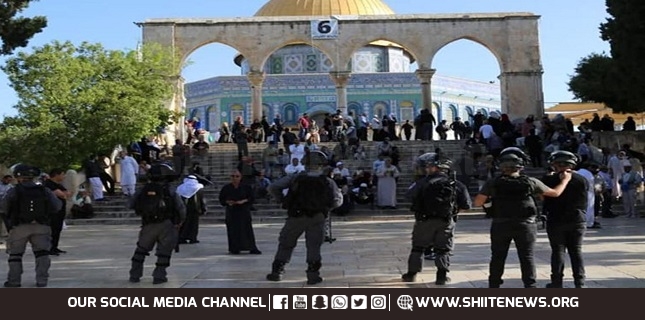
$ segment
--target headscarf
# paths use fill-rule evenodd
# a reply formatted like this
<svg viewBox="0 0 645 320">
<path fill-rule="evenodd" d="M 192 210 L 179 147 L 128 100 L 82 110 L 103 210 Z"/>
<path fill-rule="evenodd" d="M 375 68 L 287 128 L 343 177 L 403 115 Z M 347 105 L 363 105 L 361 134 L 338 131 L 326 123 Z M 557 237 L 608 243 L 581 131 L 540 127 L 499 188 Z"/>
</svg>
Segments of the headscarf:
<svg viewBox="0 0 645 320">
<path fill-rule="evenodd" d="M 204 186 L 198 182 L 197 177 L 193 175 L 190 175 L 184 179 L 182 184 L 178 186 L 176 192 L 184 198 L 190 198 L 196 194 L 200 189 L 204 188 Z"/>
</svg>

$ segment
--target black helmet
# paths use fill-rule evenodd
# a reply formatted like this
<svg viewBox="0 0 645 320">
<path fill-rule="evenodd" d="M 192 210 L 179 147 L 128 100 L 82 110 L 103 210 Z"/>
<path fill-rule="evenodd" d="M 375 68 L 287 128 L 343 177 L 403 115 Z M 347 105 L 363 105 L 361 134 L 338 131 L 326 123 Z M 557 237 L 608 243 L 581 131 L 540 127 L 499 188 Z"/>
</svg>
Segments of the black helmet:
<svg viewBox="0 0 645 320">
<path fill-rule="evenodd" d="M 13 169 L 13 175 L 16 177 L 21 177 L 32 178 L 39 177 L 41 173 L 41 170 L 35 167 L 27 165 L 21 164 L 17 164 Z"/>
<path fill-rule="evenodd" d="M 580 159 L 579 159 L 577 155 L 573 153 L 568 151 L 561 150 L 559 151 L 552 152 L 548 159 L 548 163 L 550 164 L 559 163 L 563 163 L 573 166 L 571 167 L 576 167 Z"/>
<path fill-rule="evenodd" d="M 509 163 L 513 164 L 517 168 L 525 166 L 526 164 L 530 162 L 530 158 L 520 149 L 516 147 L 509 147 L 501 151 L 498 158 L 498 162 L 501 166 L 501 164 Z"/>
<path fill-rule="evenodd" d="M 428 166 L 434 166 L 440 169 L 451 170 L 453 163 L 449 158 L 440 156 L 436 153 L 425 153 L 417 158 L 417 167 L 422 168 Z"/>
<path fill-rule="evenodd" d="M 148 172 L 148 174 L 151 180 L 158 180 L 156 181 L 163 180 L 172 181 L 178 178 L 179 176 L 173 168 L 172 164 L 165 162 L 159 162 L 161 163 L 156 163 L 152 165 Z"/>
</svg>

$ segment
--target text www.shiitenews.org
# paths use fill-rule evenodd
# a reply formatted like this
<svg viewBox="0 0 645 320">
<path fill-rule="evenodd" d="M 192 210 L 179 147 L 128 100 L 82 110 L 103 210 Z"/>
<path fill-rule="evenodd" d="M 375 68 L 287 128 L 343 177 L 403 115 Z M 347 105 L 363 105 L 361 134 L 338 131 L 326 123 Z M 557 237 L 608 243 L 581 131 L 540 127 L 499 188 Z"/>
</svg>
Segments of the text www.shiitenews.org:
<svg viewBox="0 0 645 320">
<path fill-rule="evenodd" d="M 550 298 L 546 297 L 416 297 L 417 307 L 425 308 L 429 307 L 440 308 L 446 307 L 465 308 L 546 308 L 552 307 L 555 308 L 577 308 L 579 304 L 577 297 L 554 297 Z"/>
</svg>

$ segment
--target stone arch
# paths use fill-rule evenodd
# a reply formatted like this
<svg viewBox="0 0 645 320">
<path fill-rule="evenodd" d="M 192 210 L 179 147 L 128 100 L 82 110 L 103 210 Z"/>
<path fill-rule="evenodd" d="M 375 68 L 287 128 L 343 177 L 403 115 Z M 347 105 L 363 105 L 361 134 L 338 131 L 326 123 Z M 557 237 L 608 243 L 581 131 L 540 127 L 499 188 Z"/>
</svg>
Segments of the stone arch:
<svg viewBox="0 0 645 320">
<path fill-rule="evenodd" d="M 210 38 L 212 39 L 207 39 L 194 45 L 186 45 L 180 52 L 180 65 L 183 66 L 187 63 L 188 59 L 193 53 L 206 46 L 213 44 L 219 44 L 227 46 L 236 50 L 242 55 L 246 55 L 243 49 L 235 45 L 233 41 L 229 42 L 216 38 Z"/>
<path fill-rule="evenodd" d="M 483 46 L 485 48 L 494 56 L 497 62 L 500 73 L 504 71 L 505 61 L 504 57 L 500 54 L 497 47 L 489 44 L 485 41 L 477 37 L 473 36 L 464 35 L 459 37 L 453 38 L 438 45 L 433 51 L 430 60 L 430 65 L 433 65 L 433 61 L 437 54 L 444 48 L 453 43 L 463 40 L 465 40 L 473 42 Z"/>
</svg>

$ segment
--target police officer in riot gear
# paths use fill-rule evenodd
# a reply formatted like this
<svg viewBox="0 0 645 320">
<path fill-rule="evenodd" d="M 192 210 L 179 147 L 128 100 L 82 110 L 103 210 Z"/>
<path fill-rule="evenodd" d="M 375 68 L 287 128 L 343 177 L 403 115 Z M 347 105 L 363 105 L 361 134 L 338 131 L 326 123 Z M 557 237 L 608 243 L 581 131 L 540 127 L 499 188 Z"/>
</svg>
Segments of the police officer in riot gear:
<svg viewBox="0 0 645 320">
<path fill-rule="evenodd" d="M 186 213 L 185 205 L 178 194 L 170 188 L 169 183 L 179 177 L 169 164 L 159 163 L 152 166 L 148 173 L 150 182 L 136 192 L 129 202 L 129 208 L 134 209 L 142 218 L 142 225 L 139 235 L 136 249 L 132 258 L 132 265 L 130 271 L 129 282 L 138 283 L 142 277 L 145 258 L 156 244 L 156 252 L 157 260 L 153 274 L 153 285 L 168 282 L 166 269 L 170 266 L 171 255 L 177 244 L 179 228 L 185 219 Z M 157 203 L 155 198 L 162 201 Z"/>
<path fill-rule="evenodd" d="M 544 210 L 547 216 L 547 233 L 552 251 L 551 258 L 551 281 L 546 288 L 563 288 L 564 259 L 565 251 L 569 252 L 575 287 L 582 288 L 585 284 L 585 270 L 582 255 L 582 243 L 586 227 L 585 213 L 588 207 L 588 191 L 590 187 L 586 178 L 575 172 L 561 196 L 557 198 L 548 198 L 544 200 Z M 551 154 L 548 161 L 556 173 L 566 172 L 576 167 L 578 163 L 578 157 L 573 153 L 566 151 L 556 151 Z M 551 175 L 543 178 L 544 183 L 549 187 L 559 183 L 559 176 Z"/>
<path fill-rule="evenodd" d="M 326 216 L 330 210 L 341 206 L 343 202 L 343 195 L 333 180 L 325 172 L 323 167 L 319 165 L 317 169 L 308 168 L 310 172 L 304 172 L 297 175 L 289 175 L 273 182 L 269 187 L 269 191 L 273 197 L 283 204 L 288 211 L 288 216 L 279 236 L 279 245 L 272 266 L 271 273 L 267 274 L 266 279 L 272 281 L 280 281 L 284 272 L 284 267 L 290 260 L 294 249 L 300 236 L 305 233 L 308 269 L 306 271 L 308 285 L 313 285 L 323 281 L 319 271 L 322 265 L 320 249 L 324 239 Z M 290 201 L 290 193 L 296 193 L 296 189 L 301 190 L 309 189 L 322 197 L 322 194 L 328 194 L 331 199 L 327 209 L 317 209 L 305 212 L 296 208 L 296 201 Z M 300 181 L 307 179 L 317 179 L 327 179 L 319 181 L 330 189 L 324 192 L 308 183 L 307 188 L 300 188 Z M 286 200 L 283 193 L 284 189 L 289 189 Z M 307 197 L 304 201 L 312 201 L 311 197 Z M 299 196 L 293 198 L 305 198 Z M 297 183 L 299 187 L 294 187 Z"/>
<path fill-rule="evenodd" d="M 435 254 L 435 264 L 437 268 L 436 285 L 445 285 L 451 281 L 447 275 L 450 266 L 449 255 L 453 247 L 453 234 L 456 222 L 456 217 L 460 209 L 470 209 L 471 204 L 470 196 L 465 185 L 449 176 L 453 161 L 444 157 L 440 157 L 435 153 L 428 153 L 419 157 L 418 162 L 419 167 L 425 169 L 427 175 L 421 178 L 409 189 L 408 194 L 412 201 L 412 210 L 415 214 L 415 222 L 412 234 L 412 247 L 408 262 L 408 272 L 402 275 L 402 280 L 406 282 L 413 282 L 416 278 L 416 274 L 422 270 L 422 260 L 425 249 L 432 246 Z"/>
<path fill-rule="evenodd" d="M 479 208 L 490 198 L 492 198 L 492 222 L 490 231 L 492 255 L 490 265 L 489 288 L 499 288 L 503 282 L 504 267 L 511 241 L 514 241 L 520 262 L 522 278 L 525 288 L 536 288 L 536 269 L 533 255 L 537 234 L 537 218 L 538 212 L 534 196 L 541 195 L 548 197 L 558 197 L 563 191 L 571 178 L 571 171 L 562 171 L 557 179 L 561 180 L 553 190 L 537 179 L 521 174 L 521 170 L 529 161 L 529 157 L 516 147 L 503 149 L 498 158 L 501 176 L 487 181 L 475 198 L 474 205 Z"/>
<path fill-rule="evenodd" d="M 18 183 L 16 187 L 9 190 L 6 195 L 2 204 L 7 215 L 9 235 L 7 244 L 9 256 L 8 262 L 9 268 L 7 280 L 4 284 L 5 287 L 21 287 L 21 278 L 23 270 L 22 263 L 22 257 L 26 249 L 27 241 L 31 243 L 33 252 L 35 256 L 36 282 L 36 287 L 46 287 L 48 282 L 50 263 L 51 229 L 49 225 L 51 216 L 60 210 L 62 205 L 56 196 L 47 188 L 34 180 L 42 174 L 38 168 L 25 165 L 19 165 L 14 168 L 14 175 Z"/>
</svg>

